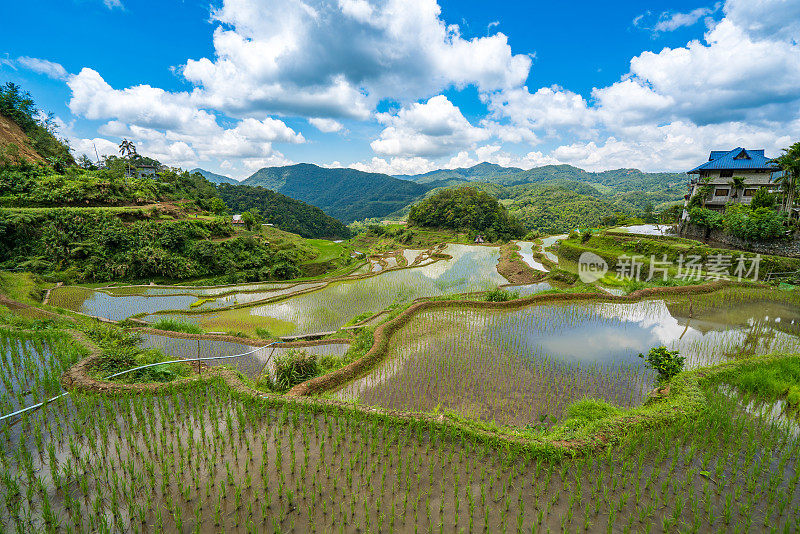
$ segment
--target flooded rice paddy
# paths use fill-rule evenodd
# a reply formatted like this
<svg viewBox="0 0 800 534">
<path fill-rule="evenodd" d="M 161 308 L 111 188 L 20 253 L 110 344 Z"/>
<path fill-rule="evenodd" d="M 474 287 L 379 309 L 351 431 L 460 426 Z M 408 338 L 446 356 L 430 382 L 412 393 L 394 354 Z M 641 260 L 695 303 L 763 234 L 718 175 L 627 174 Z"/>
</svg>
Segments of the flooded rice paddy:
<svg viewBox="0 0 800 534">
<path fill-rule="evenodd" d="M 517 243 L 519 247 L 519 253 L 522 258 L 529 266 L 538 271 L 546 272 L 550 271 L 542 263 L 534 259 L 533 255 L 534 251 L 534 247 L 536 247 L 538 252 L 538 246 L 532 242 L 525 242 L 521 241 Z"/>
<path fill-rule="evenodd" d="M 168 317 L 198 324 L 207 329 L 215 329 L 215 325 L 221 325 L 223 331 L 233 323 L 257 326 L 261 324 L 280 335 L 309 333 L 336 330 L 354 317 L 368 312 L 377 313 L 395 304 L 400 304 L 422 297 L 486 290 L 505 283 L 505 279 L 497 273 L 496 266 L 499 256 L 498 248 L 459 245 L 448 245 L 444 252 L 453 258 L 408 269 L 394 270 L 370 278 L 333 282 L 322 289 L 275 302 L 238 310 L 219 312 L 216 318 L 202 314 L 189 314 L 171 313 Z M 153 323 L 165 315 L 150 315 L 143 318 Z"/>
<path fill-rule="evenodd" d="M 114 288 L 107 290 L 97 290 L 73 286 L 56 288 L 51 293 L 49 304 L 77 311 L 89 315 L 117 321 L 144 314 L 150 314 L 170 310 L 211 310 L 252 303 L 300 292 L 317 289 L 326 285 L 321 282 L 287 284 L 250 284 L 243 286 L 226 286 L 214 289 L 207 288 L 193 291 L 189 288 L 179 288 L 159 287 L 155 288 L 139 287 Z"/>
<path fill-rule="evenodd" d="M 51 293 L 50 304 L 113 320 L 121 320 L 135 315 L 151 323 L 166 318 L 194 323 L 209 331 L 240 331 L 252 333 L 256 328 L 264 328 L 276 335 L 301 334 L 338 329 L 355 316 L 369 312 L 377 313 L 393 305 L 410 301 L 416 298 L 491 289 L 505 283 L 505 279 L 497 273 L 496 266 L 499 255 L 498 248 L 450 244 L 442 251 L 452 257 L 431 263 L 423 250 L 403 250 L 406 262 L 422 265 L 407 269 L 385 271 L 376 260 L 364 266 L 361 273 L 380 272 L 378 276 L 329 283 L 313 282 L 290 284 L 251 284 L 215 288 L 153 287 L 143 286 L 105 289 L 100 291 L 74 286 L 57 288 Z M 273 298 L 278 301 L 248 307 L 244 306 Z M 395 257 L 383 260 L 391 262 L 390 267 L 398 267 Z M 229 309 L 234 305 L 241 309 Z"/>
<path fill-rule="evenodd" d="M 0 527 L 7 532 L 453 532 L 721 532 L 770 530 L 793 533 L 800 525 L 800 443 L 761 417 L 751 415 L 724 396 L 712 397 L 709 412 L 631 437 L 607 453 L 555 460 L 510 453 L 489 443 L 476 443 L 443 429 L 398 425 L 344 411 L 307 411 L 300 405 L 275 406 L 257 402 L 244 403 L 227 388 L 211 384 L 166 394 L 122 396 L 75 395 L 4 427 L 0 435 Z M 4 360 L 13 359 L 19 344 L 7 343 L 0 348 Z"/>
<path fill-rule="evenodd" d="M 186 339 L 142 332 L 140 346 L 144 348 L 156 348 L 169 358 L 181 358 L 190 360 L 194 358 L 206 358 L 232 356 L 252 351 L 256 346 L 225 341 L 202 339 Z M 203 363 L 210 366 L 226 366 L 231 367 L 252 379 L 256 379 L 272 367 L 268 365 L 277 356 L 289 350 L 303 350 L 309 353 L 321 356 L 328 355 L 342 356 L 349 349 L 349 344 L 341 343 L 330 343 L 292 349 L 277 345 L 263 348 L 245 356 L 204 361 Z"/>
<path fill-rule="evenodd" d="M 717 363 L 742 354 L 765 354 L 775 351 L 800 352 L 800 309 L 794 305 L 760 301 L 743 302 L 722 311 L 717 308 L 687 314 L 688 301 L 677 299 L 633 303 L 587 302 L 540 305 L 507 312 L 457 308 L 423 311 L 393 335 L 388 357 L 367 375 L 351 383 L 336 393 L 337 398 L 393 409 L 424 411 L 446 408 L 474 418 L 521 426 L 559 419 L 568 405 L 587 396 L 625 407 L 639 405 L 655 385 L 655 376 L 637 355 L 662 344 L 686 356 L 688 367 Z"/>
<path fill-rule="evenodd" d="M 560 263 L 557 255 L 548 249 L 548 248 L 567 237 L 566 233 L 561 235 L 550 236 L 542 238 L 542 252 L 547 259 L 556 264 Z"/>
</svg>

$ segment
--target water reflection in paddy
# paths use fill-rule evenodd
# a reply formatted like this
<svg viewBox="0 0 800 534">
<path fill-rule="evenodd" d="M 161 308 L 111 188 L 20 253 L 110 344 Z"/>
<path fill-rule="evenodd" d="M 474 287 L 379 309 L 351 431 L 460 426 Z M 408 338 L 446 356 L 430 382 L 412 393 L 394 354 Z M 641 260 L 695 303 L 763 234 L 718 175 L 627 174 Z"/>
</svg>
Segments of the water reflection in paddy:
<svg viewBox="0 0 800 534">
<path fill-rule="evenodd" d="M 559 241 L 564 239 L 568 236 L 565 233 L 560 235 L 550 236 L 542 239 L 542 251 L 545 257 L 552 262 L 558 264 L 559 260 L 558 256 L 552 252 L 548 251 L 547 249 L 552 246 Z"/>
<path fill-rule="evenodd" d="M 486 290 L 502 284 L 506 281 L 495 269 L 500 254 L 498 248 L 461 245 L 448 245 L 444 252 L 451 255 L 453 259 L 442 260 L 424 266 L 387 272 L 378 276 L 364 279 L 335 282 L 323 289 L 277 302 L 253 307 L 248 311 L 252 318 L 264 317 L 282 324 L 290 323 L 295 326 L 289 331 L 282 332 L 299 334 L 338 329 L 355 316 L 368 312 L 378 312 L 395 303 L 407 302 L 416 298 L 454 293 Z M 189 314 L 170 314 L 174 318 L 189 321 L 202 321 L 205 319 Z M 149 316 L 144 320 L 153 321 L 158 320 L 159 316 Z M 213 323 L 205 322 L 204 328 L 213 328 Z M 243 313 L 249 310 L 238 310 Z"/>
<path fill-rule="evenodd" d="M 531 267 L 536 270 L 545 272 L 549 271 L 543 264 L 533 258 L 533 247 L 536 246 L 533 242 L 523 242 L 521 241 L 517 243 L 520 249 L 519 253 L 523 260 Z"/>
<path fill-rule="evenodd" d="M 514 311 L 492 311 L 461 308 L 422 312 L 394 334 L 388 358 L 368 375 L 353 382 L 337 393 L 337 397 L 392 409 L 431 411 L 438 406 L 473 417 L 524 426 L 546 417 L 559 417 L 567 405 L 586 396 L 604 399 L 621 406 L 638 405 L 654 385 L 654 375 L 637 356 L 660 344 L 681 351 L 690 367 L 718 362 L 745 352 L 763 354 L 777 350 L 800 351 L 797 326 L 800 321 L 800 310 L 782 305 L 766 310 L 761 302 L 740 304 L 728 315 L 710 313 L 691 319 L 682 313 L 686 303 L 656 300 L 637 303 L 579 303 L 535 306 Z"/>
<path fill-rule="evenodd" d="M 230 356 L 251 351 L 257 347 L 244 344 L 219 340 L 175 338 L 156 334 L 142 333 L 140 345 L 145 348 L 156 348 L 162 351 L 166 356 L 178 359 L 182 358 L 187 359 L 226 356 Z M 265 367 L 274 357 L 292 349 L 278 346 L 273 347 L 265 347 L 251 354 L 242 357 L 207 361 L 203 363 L 212 366 L 230 366 L 252 378 L 257 378 Z M 304 350 L 311 354 L 322 355 L 333 355 L 342 356 L 347 350 L 350 344 L 338 343 L 302 347 L 294 350 Z"/>
<path fill-rule="evenodd" d="M 193 292 L 188 288 L 170 288 L 163 286 L 155 288 L 141 287 L 114 288 L 109 290 L 96 291 L 88 288 L 76 287 L 60 287 L 53 290 L 49 301 L 51 305 L 74 310 L 90 315 L 117 321 L 139 314 L 150 314 L 170 310 L 203 310 L 216 309 L 241 304 L 246 304 L 297 292 L 322 287 L 324 282 L 276 284 L 250 284 L 242 286 L 228 286 L 217 288 L 215 292 L 209 288 Z M 198 306 L 199 299 L 210 299 Z M 215 297 L 214 294 L 223 296 Z"/>
</svg>

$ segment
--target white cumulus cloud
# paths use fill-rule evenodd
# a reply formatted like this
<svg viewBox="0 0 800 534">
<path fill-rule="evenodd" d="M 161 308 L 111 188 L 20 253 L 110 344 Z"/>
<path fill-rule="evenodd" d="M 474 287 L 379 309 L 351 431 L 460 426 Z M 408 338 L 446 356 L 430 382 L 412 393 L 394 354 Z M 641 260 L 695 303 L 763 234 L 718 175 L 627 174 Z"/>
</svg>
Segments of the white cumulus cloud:
<svg viewBox="0 0 800 534">
<path fill-rule="evenodd" d="M 382 155 L 410 157 L 417 156 L 426 157 L 447 155 L 473 146 L 477 143 L 488 138 L 489 132 L 482 128 L 471 125 L 458 108 L 443 95 L 438 95 L 423 103 L 414 103 L 401 109 L 395 114 L 382 113 L 378 117 L 379 121 L 388 126 L 381 133 L 379 139 L 374 140 L 370 145 L 375 152 Z"/>
</svg>

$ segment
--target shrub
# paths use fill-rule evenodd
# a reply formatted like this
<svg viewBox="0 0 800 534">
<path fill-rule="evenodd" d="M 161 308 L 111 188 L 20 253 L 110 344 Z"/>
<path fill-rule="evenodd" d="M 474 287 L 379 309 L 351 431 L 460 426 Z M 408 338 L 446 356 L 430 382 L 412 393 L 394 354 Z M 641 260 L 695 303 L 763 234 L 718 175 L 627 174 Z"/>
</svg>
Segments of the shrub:
<svg viewBox="0 0 800 534">
<path fill-rule="evenodd" d="M 586 232 L 582 233 L 580 239 L 581 243 L 586 243 L 590 240 L 592 236 L 592 232 L 588 230 Z"/>
<path fill-rule="evenodd" d="M 749 240 L 771 240 L 784 237 L 787 231 L 786 220 L 786 214 L 767 207 L 759 207 L 755 209 L 739 204 L 735 204 L 727 206 L 723 219 L 725 231 L 734 236 Z"/>
<path fill-rule="evenodd" d="M 723 224 L 723 215 L 720 213 L 706 208 L 692 207 L 689 212 L 691 223 L 713 229 L 721 228 Z"/>
<path fill-rule="evenodd" d="M 287 391 L 294 386 L 312 378 L 318 374 L 318 364 L 316 356 L 303 351 L 291 349 L 276 357 L 273 363 L 273 368 L 275 375 L 273 387 L 276 391 L 283 392 Z"/>
<path fill-rule="evenodd" d="M 152 324 L 152 328 L 162 330 L 180 332 L 192 334 L 202 334 L 202 329 L 195 324 L 184 322 L 175 319 L 163 318 Z"/>
<path fill-rule="evenodd" d="M 776 195 L 771 193 L 765 188 L 759 188 L 753 197 L 750 205 L 752 209 L 765 208 L 774 209 L 776 204 Z"/>
<path fill-rule="evenodd" d="M 682 371 L 685 363 L 685 357 L 679 355 L 678 350 L 672 351 L 668 350 L 665 346 L 651 348 L 647 356 L 640 353 L 639 357 L 643 359 L 647 362 L 648 366 L 658 372 L 658 380 L 662 383 L 667 381 Z"/>
</svg>

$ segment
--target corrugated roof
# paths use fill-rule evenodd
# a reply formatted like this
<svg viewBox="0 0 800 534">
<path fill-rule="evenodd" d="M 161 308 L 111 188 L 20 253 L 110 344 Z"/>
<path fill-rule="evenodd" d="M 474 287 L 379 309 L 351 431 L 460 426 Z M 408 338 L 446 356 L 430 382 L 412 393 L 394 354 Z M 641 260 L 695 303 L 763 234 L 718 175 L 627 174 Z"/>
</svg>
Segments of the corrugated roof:
<svg viewBox="0 0 800 534">
<path fill-rule="evenodd" d="M 709 161 L 687 172 L 690 173 L 697 173 L 702 170 L 725 170 L 730 169 L 734 170 L 759 169 L 771 170 L 776 167 L 770 163 L 771 159 L 764 156 L 764 149 L 744 149 L 741 146 L 729 151 L 711 151 Z"/>
</svg>

